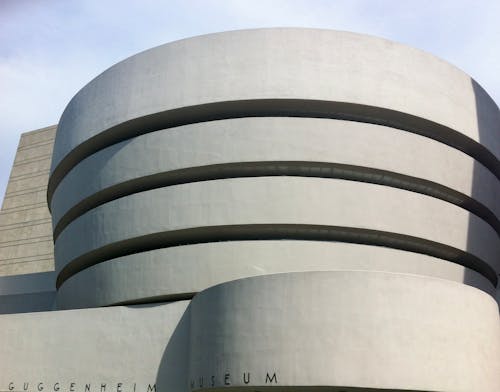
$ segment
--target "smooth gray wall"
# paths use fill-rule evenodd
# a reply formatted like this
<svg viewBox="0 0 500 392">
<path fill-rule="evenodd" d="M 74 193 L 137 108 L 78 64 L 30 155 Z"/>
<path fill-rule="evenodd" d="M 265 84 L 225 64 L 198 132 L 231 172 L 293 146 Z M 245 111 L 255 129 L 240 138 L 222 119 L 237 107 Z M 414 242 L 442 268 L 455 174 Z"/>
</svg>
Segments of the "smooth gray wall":
<svg viewBox="0 0 500 392">
<path fill-rule="evenodd" d="M 472 87 L 471 78 L 460 70 L 425 52 L 383 39 L 350 33 L 315 29 L 280 28 L 238 31 L 206 35 L 174 42 L 142 52 L 115 65 L 94 79 L 73 98 L 63 113 L 52 166 L 53 171 L 69 153 L 82 143 L 119 124 L 148 115 L 183 107 L 220 102 L 263 99 L 293 99 L 351 103 L 389 109 L 427 119 L 455 130 L 479 142 L 478 115 L 490 130 L 489 134 L 482 134 L 480 142 L 498 157 L 500 153 L 500 142 L 497 136 L 500 129 L 498 107 L 485 93 Z M 476 109 L 476 94 L 483 94 L 482 109 Z"/>
<path fill-rule="evenodd" d="M 149 392 L 156 383 L 156 392 L 183 392 L 216 388 L 260 388 L 272 386 L 278 390 L 291 390 L 298 386 L 309 389 L 328 387 L 340 391 L 353 387 L 375 390 L 442 391 L 468 391 L 497 392 L 500 387 L 500 350 L 499 317 L 495 301 L 483 291 L 448 280 L 402 274 L 367 271 L 320 271 L 268 275 L 226 282 L 201 292 L 191 301 L 135 306 L 124 306 L 0 316 L 2 331 L 0 338 L 0 387 L 4 390 L 75 392 Z"/>
<path fill-rule="evenodd" d="M 47 272 L 6 276 L 0 277 L 0 314 L 50 311 L 55 308 L 56 289 L 55 286 L 56 275 L 54 271 Z"/>
<path fill-rule="evenodd" d="M 245 277 L 278 273 L 288 271 L 369 270 L 400 272 L 428 276 L 433 276 L 457 282 L 463 282 L 493 294 L 494 289 L 489 281 L 480 274 L 455 263 L 425 255 L 377 246 L 361 245 L 353 246 L 349 243 L 289 240 L 265 241 L 230 241 L 165 248 L 116 258 L 104 263 L 100 263 L 86 269 L 68 279 L 58 290 L 57 307 L 61 309 L 82 308 L 139 301 L 144 302 L 173 299 L 180 294 L 187 296 L 200 290 L 201 287 L 208 287 L 221 283 Z"/>
<path fill-rule="evenodd" d="M 264 259 L 274 259 L 274 264 L 252 273 L 241 260 L 231 272 L 214 277 L 219 269 L 216 259 L 225 260 L 225 246 L 212 246 L 209 255 L 203 242 L 236 241 L 230 247 L 244 246 L 242 240 L 261 241 L 255 248 L 268 248 L 264 240 L 321 241 L 302 253 L 329 271 L 361 264 L 352 257 L 361 245 L 393 248 L 395 253 L 382 262 L 382 251 L 376 249 L 372 268 L 387 271 L 416 273 L 464 282 L 492 294 L 497 283 L 500 264 L 499 143 L 500 115 L 497 106 L 468 75 L 427 53 L 373 37 L 324 30 L 283 28 L 241 31 L 209 35 L 178 41 L 145 51 L 111 67 L 88 84 L 70 101 L 59 122 L 48 192 L 54 229 L 58 296 L 57 304 L 62 308 L 97 306 L 191 295 L 226 279 L 270 273 L 317 269 L 310 264 L 292 265 L 283 251 L 270 249 Z M 178 270 L 172 255 L 178 252 L 207 266 L 206 279 L 193 279 L 188 266 L 176 284 L 162 285 L 154 276 L 156 271 Z M 409 263 L 408 251 L 419 255 L 421 262 Z M 335 232 L 334 236 L 323 235 L 321 230 Z M 333 248 L 328 241 L 345 243 Z M 434 266 L 422 268 L 425 259 Z"/>
<path fill-rule="evenodd" d="M 215 286 L 201 293 L 192 300 L 191 311 L 190 380 L 198 387 L 201 378 L 205 387 L 226 387 L 228 378 L 232 387 L 299 386 L 305 389 L 321 386 L 334 386 L 372 388 L 376 391 L 388 390 L 435 391 L 499 391 L 500 345 L 499 318 L 495 301 L 483 292 L 461 284 L 433 278 L 387 273 L 346 271 L 279 274 L 243 279 Z"/>
</svg>

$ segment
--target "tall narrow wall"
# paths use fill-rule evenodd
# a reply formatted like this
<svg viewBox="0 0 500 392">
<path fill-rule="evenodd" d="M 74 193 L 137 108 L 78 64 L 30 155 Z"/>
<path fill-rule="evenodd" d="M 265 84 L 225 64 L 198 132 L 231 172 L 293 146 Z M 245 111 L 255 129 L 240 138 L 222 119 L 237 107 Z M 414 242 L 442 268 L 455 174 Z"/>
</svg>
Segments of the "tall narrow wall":
<svg viewBox="0 0 500 392">
<path fill-rule="evenodd" d="M 53 147 L 56 130 L 56 126 L 51 126 L 22 134 L 0 213 L 0 276 L 45 272 L 54 270 L 53 244 L 49 210 L 46 201 L 46 192 Z"/>
</svg>

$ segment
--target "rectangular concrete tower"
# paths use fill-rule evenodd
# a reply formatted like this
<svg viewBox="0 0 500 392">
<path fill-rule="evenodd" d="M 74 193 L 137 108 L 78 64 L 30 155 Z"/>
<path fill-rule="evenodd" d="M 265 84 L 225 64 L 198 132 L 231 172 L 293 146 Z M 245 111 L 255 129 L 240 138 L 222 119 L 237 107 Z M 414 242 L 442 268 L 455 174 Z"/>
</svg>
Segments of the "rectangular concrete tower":
<svg viewBox="0 0 500 392">
<path fill-rule="evenodd" d="M 53 147 L 56 130 L 56 126 L 51 126 L 22 134 L 17 151 L 0 213 L 0 276 L 5 276 L 36 273 L 54 270 L 54 262 L 50 215 L 46 201 L 46 192 Z"/>
</svg>

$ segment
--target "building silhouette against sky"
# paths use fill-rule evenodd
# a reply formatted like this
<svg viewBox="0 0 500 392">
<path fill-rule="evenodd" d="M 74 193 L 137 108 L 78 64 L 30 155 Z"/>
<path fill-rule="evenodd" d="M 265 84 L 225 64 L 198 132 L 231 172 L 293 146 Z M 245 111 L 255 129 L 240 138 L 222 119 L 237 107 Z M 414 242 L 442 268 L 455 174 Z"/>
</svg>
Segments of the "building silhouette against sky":
<svg viewBox="0 0 500 392">
<path fill-rule="evenodd" d="M 83 87 L 67 105 L 58 125 L 22 135 L 0 216 L 0 323 L 0 390 L 36 392 L 166 392 L 210 389 L 287 390 L 380 391 L 500 391 L 500 319 L 496 300 L 500 263 L 500 162 L 500 112 L 488 94 L 462 71 L 422 51 L 374 37 L 324 30 L 283 28 L 227 32 L 186 39 L 147 50 L 114 65 Z"/>
</svg>

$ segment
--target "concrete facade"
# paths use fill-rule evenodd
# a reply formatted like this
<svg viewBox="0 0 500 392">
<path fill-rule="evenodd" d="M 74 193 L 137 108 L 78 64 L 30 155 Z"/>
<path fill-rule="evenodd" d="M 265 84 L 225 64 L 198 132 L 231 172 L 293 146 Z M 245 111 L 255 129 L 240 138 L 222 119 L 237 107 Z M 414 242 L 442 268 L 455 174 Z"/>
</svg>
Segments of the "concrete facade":
<svg viewBox="0 0 500 392">
<path fill-rule="evenodd" d="M 35 131 L 24 133 L 21 137 L 0 213 L 0 276 L 3 276 L 53 271 L 54 265 L 53 246 L 50 213 L 47 207 L 46 198 L 47 185 L 56 129 L 56 125 Z"/>
<path fill-rule="evenodd" d="M 98 392 L 183 392 L 208 389 L 297 390 L 328 388 L 333 391 L 500 391 L 500 320 L 496 299 L 500 266 L 500 113 L 497 105 L 468 75 L 429 54 L 388 41 L 350 33 L 307 29 L 264 29 L 215 34 L 178 41 L 142 52 L 111 67 L 85 86 L 69 103 L 59 122 L 46 189 L 52 220 L 55 266 L 46 279 L 57 291 L 49 306 L 59 311 L 0 316 L 0 323 L 8 332 L 0 339 L 0 357 L 12 359 L 1 365 L 0 388 L 11 391 Z M 5 289 L 1 298 L 12 298 L 5 314 L 45 309 L 18 308 L 20 290 Z"/>
<path fill-rule="evenodd" d="M 55 278 L 54 251 L 50 212 L 46 202 L 47 185 L 56 130 L 56 125 L 34 131 L 22 133 L 0 212 L 0 314 L 42 311 L 53 309 L 55 301 Z"/>
</svg>

